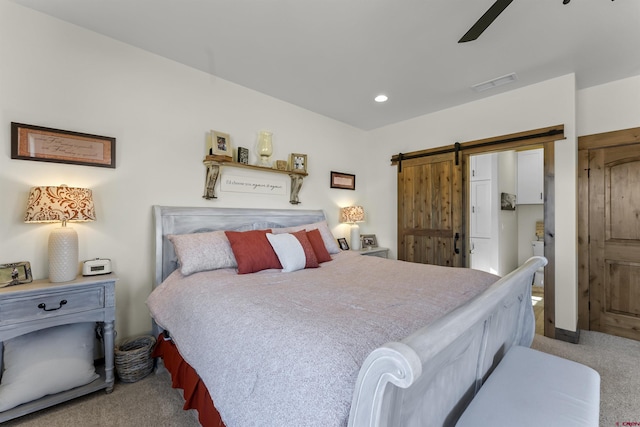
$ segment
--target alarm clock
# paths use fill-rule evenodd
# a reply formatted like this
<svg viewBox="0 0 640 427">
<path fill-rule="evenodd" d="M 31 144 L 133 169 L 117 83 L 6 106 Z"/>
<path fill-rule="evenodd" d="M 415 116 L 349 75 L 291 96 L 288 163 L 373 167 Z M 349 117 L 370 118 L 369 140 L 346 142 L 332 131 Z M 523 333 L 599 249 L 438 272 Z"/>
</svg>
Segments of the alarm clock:
<svg viewBox="0 0 640 427">
<path fill-rule="evenodd" d="M 96 275 L 107 274 L 112 272 L 111 263 L 110 259 L 94 258 L 96 259 L 88 260 L 83 262 L 82 271 L 82 276 L 91 276 Z"/>
</svg>

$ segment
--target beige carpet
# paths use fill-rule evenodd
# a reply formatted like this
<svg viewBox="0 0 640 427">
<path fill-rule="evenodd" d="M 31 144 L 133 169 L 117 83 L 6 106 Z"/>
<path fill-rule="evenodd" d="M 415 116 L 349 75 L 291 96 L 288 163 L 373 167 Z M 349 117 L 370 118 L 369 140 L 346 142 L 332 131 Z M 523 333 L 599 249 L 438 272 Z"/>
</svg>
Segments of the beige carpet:
<svg viewBox="0 0 640 427">
<path fill-rule="evenodd" d="M 599 372 L 601 381 L 600 427 L 629 426 L 640 426 L 640 341 L 627 339 L 592 331 L 581 331 L 579 344 L 572 344 L 536 335 L 532 347 L 536 349 L 560 356 L 589 366 Z"/>
<path fill-rule="evenodd" d="M 197 415 L 195 410 L 186 411 L 182 410 L 183 402 L 181 392 L 171 388 L 169 375 L 166 370 L 159 374 L 152 374 L 135 383 L 116 383 L 114 390 L 110 395 L 100 391 L 2 424 L 2 427 L 115 427 L 196 427 L 200 425 L 196 419 Z"/>
<path fill-rule="evenodd" d="M 21 426 L 26 427 L 101 427 L 105 426 L 124 427 L 171 427 L 176 426 L 185 427 L 198 426 L 194 411 L 182 411 L 182 396 L 175 390 L 171 389 L 168 374 L 164 372 L 158 375 L 153 374 L 136 383 L 130 384 L 117 383 L 113 393 L 97 392 L 91 395 L 5 423 L 3 427 Z M 539 350 L 577 361 L 593 368 L 601 374 L 601 396 L 600 425 L 604 427 L 640 425 L 640 342 L 595 332 L 583 331 L 579 344 L 572 344 L 536 335 L 533 347 Z"/>
</svg>

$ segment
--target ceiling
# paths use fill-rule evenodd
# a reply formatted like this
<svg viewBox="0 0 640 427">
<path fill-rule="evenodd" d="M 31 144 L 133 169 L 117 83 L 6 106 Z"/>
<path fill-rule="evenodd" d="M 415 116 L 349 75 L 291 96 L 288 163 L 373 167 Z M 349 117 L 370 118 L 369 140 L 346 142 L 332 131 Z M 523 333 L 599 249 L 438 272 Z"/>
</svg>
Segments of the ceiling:
<svg viewBox="0 0 640 427">
<path fill-rule="evenodd" d="M 515 0 L 477 40 L 462 44 L 456 43 L 495 0 L 111 0 L 12 0 L 17 3 L 326 116 L 365 130 L 373 129 L 570 73 L 575 73 L 578 89 L 584 88 L 640 74 L 640 0 L 574 0 L 564 6 L 562 0 Z M 516 82 L 478 93 L 470 86 L 516 72 Z M 390 97 L 386 103 L 377 103 L 372 100 L 380 92 Z"/>
</svg>

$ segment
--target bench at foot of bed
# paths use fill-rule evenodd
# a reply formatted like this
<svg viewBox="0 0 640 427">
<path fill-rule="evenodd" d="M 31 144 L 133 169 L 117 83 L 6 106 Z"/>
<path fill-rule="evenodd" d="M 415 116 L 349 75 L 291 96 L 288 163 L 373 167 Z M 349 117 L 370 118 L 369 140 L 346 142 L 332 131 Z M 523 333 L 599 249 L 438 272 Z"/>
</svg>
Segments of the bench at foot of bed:
<svg viewBox="0 0 640 427">
<path fill-rule="evenodd" d="M 582 427 L 599 425 L 600 377 L 596 371 L 584 365 L 522 346 L 514 346 L 507 353 L 473 399 L 457 423 L 456 427 L 483 426 L 545 426 Z"/>
</svg>

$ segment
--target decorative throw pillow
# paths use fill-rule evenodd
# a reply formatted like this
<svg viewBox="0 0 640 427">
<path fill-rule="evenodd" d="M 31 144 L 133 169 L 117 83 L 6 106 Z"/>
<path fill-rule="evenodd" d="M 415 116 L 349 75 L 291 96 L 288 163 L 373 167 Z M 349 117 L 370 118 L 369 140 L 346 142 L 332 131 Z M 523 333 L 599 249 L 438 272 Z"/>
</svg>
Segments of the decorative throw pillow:
<svg viewBox="0 0 640 427">
<path fill-rule="evenodd" d="M 306 260 L 305 268 L 318 268 L 319 264 L 313 248 L 307 236 L 307 232 L 305 230 L 301 230 L 297 232 L 291 233 L 300 243 L 304 251 Z"/>
<path fill-rule="evenodd" d="M 335 254 L 340 252 L 340 249 L 333 235 L 330 230 L 326 221 L 321 221 L 316 223 L 308 224 L 297 226 L 282 228 L 277 228 L 273 229 L 273 234 L 277 234 L 290 233 L 302 230 L 310 231 L 316 229 L 318 229 L 322 237 L 325 247 L 330 254 Z"/>
<path fill-rule="evenodd" d="M 183 275 L 189 275 L 197 272 L 225 268 L 234 268 L 238 266 L 229 242 L 224 231 L 214 231 L 208 232 L 177 235 L 168 235 L 168 239 L 172 242 L 180 264 L 180 270 Z"/>
<path fill-rule="evenodd" d="M 238 274 L 244 274 L 251 273 L 267 269 L 282 269 L 282 266 L 277 256 L 265 235 L 271 232 L 270 228 L 266 230 L 254 230 L 241 232 L 233 231 L 224 231 L 229 241 L 238 266 Z"/>
<path fill-rule="evenodd" d="M 47 395 L 57 393 L 87 384 L 99 377 L 95 372 L 93 361 L 93 350 L 95 322 L 59 326 L 38 331 L 4 341 L 4 371 L 0 385 L 0 412 Z"/>
<path fill-rule="evenodd" d="M 319 230 L 317 229 L 306 232 L 308 238 L 316 256 L 318 263 L 328 262 L 332 260 L 331 256 L 327 250 Z"/>
<path fill-rule="evenodd" d="M 301 233 L 307 233 L 303 230 L 297 235 L 288 233 L 275 235 L 270 233 L 266 234 L 266 236 L 273 248 L 282 266 L 282 272 L 291 272 L 303 269 L 309 264 L 318 267 L 318 263 L 312 248 L 305 234 L 304 237 L 307 250 L 305 250 L 301 241 Z M 308 260 L 307 256 L 310 252 L 312 258 Z"/>
</svg>

